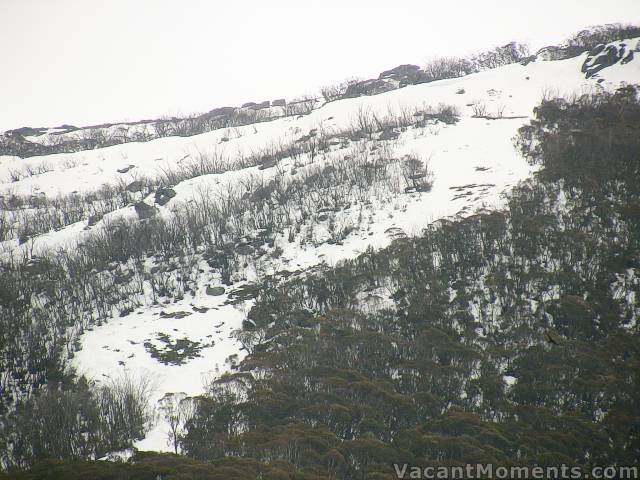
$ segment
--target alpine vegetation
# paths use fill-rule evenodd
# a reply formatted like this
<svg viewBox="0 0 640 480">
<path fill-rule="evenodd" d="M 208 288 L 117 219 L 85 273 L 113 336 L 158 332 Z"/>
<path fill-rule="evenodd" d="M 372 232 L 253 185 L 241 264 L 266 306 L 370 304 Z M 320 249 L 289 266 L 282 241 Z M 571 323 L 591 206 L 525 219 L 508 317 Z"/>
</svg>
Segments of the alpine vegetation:
<svg viewBox="0 0 640 480">
<path fill-rule="evenodd" d="M 88 127 L 20 128 L 0 134 L 0 478 L 289 479 L 365 479 L 410 478 L 409 473 L 482 464 L 505 469 L 566 466 L 581 469 L 640 466 L 640 305 L 640 28 L 614 24 L 587 29 L 534 53 L 516 41 L 464 57 L 441 55 L 420 65 L 399 65 L 371 79 L 350 78 L 305 96 L 212 109 L 207 113 Z"/>
</svg>

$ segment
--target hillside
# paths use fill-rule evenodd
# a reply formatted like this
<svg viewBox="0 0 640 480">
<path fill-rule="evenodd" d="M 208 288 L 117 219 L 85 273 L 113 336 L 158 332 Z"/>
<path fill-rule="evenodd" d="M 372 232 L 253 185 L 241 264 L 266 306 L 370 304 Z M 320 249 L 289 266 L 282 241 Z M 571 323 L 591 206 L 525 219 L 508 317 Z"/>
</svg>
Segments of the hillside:
<svg viewBox="0 0 640 480">
<path fill-rule="evenodd" d="M 192 135 L 142 139 L 58 153 L 0 157 L 1 329 L 2 464 L 26 467 L 45 457 L 84 460 L 127 449 L 174 451 L 204 462 L 238 456 L 237 479 L 253 468 L 279 478 L 392 478 L 391 462 L 419 465 L 425 458 L 445 464 L 492 460 L 504 464 L 635 464 L 640 453 L 637 407 L 637 306 L 639 105 L 633 84 L 640 82 L 640 38 L 600 44 L 578 54 L 546 50 L 520 61 L 442 80 L 406 82 L 391 77 L 407 69 L 385 72 L 368 94 L 346 95 L 293 112 L 274 111 L 260 120 Z M 32 419 L 48 418 L 57 409 L 65 412 L 58 425 L 40 424 Z M 82 130 L 47 131 L 23 138 L 36 144 L 39 137 Z M 54 441 L 50 432 L 68 429 L 69 443 Z M 256 103 L 233 111 L 260 111 Z"/>
</svg>

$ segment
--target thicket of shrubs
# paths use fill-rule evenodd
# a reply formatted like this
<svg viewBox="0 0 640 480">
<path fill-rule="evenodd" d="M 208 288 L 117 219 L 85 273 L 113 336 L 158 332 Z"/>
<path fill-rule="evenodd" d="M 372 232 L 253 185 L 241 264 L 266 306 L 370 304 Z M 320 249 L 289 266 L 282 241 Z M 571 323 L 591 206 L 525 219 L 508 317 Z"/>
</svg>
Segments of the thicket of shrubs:
<svg viewBox="0 0 640 480">
<path fill-rule="evenodd" d="M 64 381 L 67 361 L 78 347 L 78 338 L 85 330 L 114 316 L 125 316 L 144 303 L 167 303 L 195 291 L 202 277 L 228 284 L 241 279 L 240 275 L 246 264 L 258 266 L 269 255 L 278 255 L 274 245 L 277 238 L 304 243 L 340 242 L 366 218 L 348 213 L 350 207 L 356 212 L 374 196 L 383 201 L 407 188 L 427 190 L 430 171 L 420 158 L 413 158 L 410 171 L 403 168 L 401 159 L 394 157 L 391 146 L 403 129 L 424 127 L 442 115 L 451 122 L 451 109 L 443 106 L 421 112 L 409 111 L 381 116 L 363 108 L 354 119 L 352 126 L 341 132 L 311 132 L 294 142 L 273 146 L 268 153 L 257 156 L 263 169 L 244 176 L 239 183 L 222 187 L 214 193 L 203 190 L 190 202 L 176 204 L 170 217 L 151 215 L 144 220 L 113 221 L 90 231 L 75 248 L 44 251 L 32 256 L 27 248 L 24 256 L 3 261 L 0 276 L 0 350 L 3 360 L 0 376 L 1 413 L 6 414 L 18 403 L 46 391 L 46 386 Z M 181 174 L 205 173 L 199 167 L 163 176 L 177 180 Z M 287 176 L 281 166 L 283 159 L 290 159 L 294 170 Z M 210 269 L 202 272 L 199 263 L 204 258 Z M 20 436 L 19 430 L 1 434 Z M 10 459 L 10 450 L 3 453 Z M 57 205 L 64 210 L 65 202 Z"/>
<path fill-rule="evenodd" d="M 628 24 L 614 23 L 591 27 L 583 30 L 571 36 L 560 45 L 566 47 L 574 47 L 580 50 L 580 52 L 588 51 L 601 44 L 605 44 L 621 40 L 640 37 L 640 26 Z"/>
<path fill-rule="evenodd" d="M 291 140 L 282 140 L 247 154 L 240 153 L 231 157 L 221 155 L 214 151 L 209 154 L 199 154 L 183 160 L 179 166 L 165 169 L 156 176 L 135 175 L 135 181 L 122 180 L 114 184 L 105 184 L 96 191 L 86 194 L 76 194 L 64 195 L 53 198 L 31 195 L 19 195 L 8 193 L 0 197 L 0 242 L 15 238 L 22 244 L 42 234 L 59 230 L 76 222 L 87 220 L 90 226 L 97 222 L 109 213 L 122 208 L 152 193 L 168 189 L 187 179 L 210 174 L 216 174 L 258 166 L 265 169 L 285 158 L 299 158 L 304 155 L 310 155 L 312 161 L 319 152 L 327 152 L 329 148 L 365 138 L 372 139 L 375 133 L 384 132 L 390 137 L 397 136 L 400 130 L 413 126 L 419 127 L 436 120 L 449 124 L 457 123 L 460 115 L 459 109 L 452 105 L 441 104 L 435 107 L 427 107 L 422 110 L 405 108 L 397 112 L 390 112 L 386 115 L 377 115 L 366 109 L 361 109 L 356 115 L 351 126 L 343 131 L 335 132 L 322 131 Z M 53 168 L 49 166 L 43 169 L 31 167 L 29 177 Z"/>
<path fill-rule="evenodd" d="M 588 158 L 579 175 L 566 171 L 577 183 L 566 192 L 570 198 L 564 211 L 558 211 L 558 194 L 564 190 L 556 183 L 532 183 L 515 190 L 508 212 L 482 215 L 454 223 L 445 222 L 416 240 L 400 240 L 391 248 L 303 280 L 265 285 L 250 317 L 270 341 L 258 346 L 243 366 L 255 374 L 221 378 L 184 439 L 186 451 L 206 459 L 226 454 L 247 455 L 266 461 L 283 460 L 311 474 L 336 475 L 329 458 L 340 459 L 338 476 L 391 472 L 389 462 L 398 458 L 412 462 L 466 462 L 481 459 L 520 463 L 569 462 L 586 463 L 634 461 L 639 445 L 627 440 L 639 436 L 632 423 L 618 430 L 639 400 L 633 392 L 637 376 L 627 377 L 639 360 L 634 330 L 626 330 L 638 311 L 604 286 L 616 278 L 613 273 L 638 264 L 637 218 L 628 216 L 628 208 L 637 201 L 637 136 L 621 127 L 640 124 L 640 110 L 632 94 L 624 91 L 613 97 L 584 97 L 563 108 L 564 102 L 545 102 L 538 111 L 542 151 L 528 149 L 529 127 L 522 130 L 524 152 L 551 169 L 547 173 L 558 179 L 554 165 Z M 364 292 L 391 297 L 394 306 L 366 316 L 357 300 Z M 605 146 L 612 137 L 613 154 L 626 168 L 602 173 L 609 161 L 594 144 Z M 612 386 L 601 383 L 603 373 L 618 369 L 623 369 L 608 379 L 620 388 L 614 396 L 600 396 Z M 506 374 L 518 380 L 511 389 L 500 376 Z M 550 330 L 560 336 L 550 344 L 546 333 Z M 290 454 L 292 438 L 297 438 L 297 453 Z M 576 142 L 556 142 L 569 134 Z M 562 427 L 562 441 L 551 432 Z M 532 423 L 539 434 L 530 439 Z M 603 210 L 595 211 L 586 205 L 601 205 Z M 599 410 L 606 412 L 604 422 L 599 418 Z M 619 185 L 626 177 L 633 185 Z M 562 118 L 557 128 L 546 130 Z M 622 350 L 626 361 L 618 364 Z M 582 132 L 590 141 L 581 142 Z"/>
<path fill-rule="evenodd" d="M 624 88 L 615 93 L 544 101 L 536 111 L 536 120 L 521 129 L 516 142 L 525 156 L 542 167 L 540 176 L 515 188 L 506 211 L 480 214 L 459 221 L 441 221 L 416 238 L 398 238 L 387 250 L 370 251 L 335 268 L 324 267 L 292 279 L 268 278 L 256 288 L 259 293 L 245 326 L 255 340 L 238 373 L 224 376 L 210 384 L 207 396 L 196 398 L 196 413 L 186 420 L 180 442 L 186 455 L 213 461 L 232 456 L 272 465 L 284 465 L 282 478 L 393 478 L 393 462 L 422 466 L 488 463 L 503 465 L 637 465 L 640 457 L 638 305 L 640 254 L 640 134 L 640 108 L 634 88 Z"/>
<path fill-rule="evenodd" d="M 392 462 L 429 466 L 487 463 L 498 465 L 638 466 L 640 455 L 640 346 L 637 326 L 640 258 L 640 134 L 640 108 L 634 88 L 624 88 L 616 93 L 544 101 L 536 111 L 536 120 L 520 130 L 515 143 L 527 158 L 541 166 L 541 175 L 514 188 L 506 211 L 486 212 L 456 221 L 441 220 L 415 238 L 398 238 L 386 249 L 368 252 L 332 268 L 325 266 L 292 278 L 266 277 L 256 288 L 258 295 L 245 326 L 251 351 L 237 372 L 212 381 L 205 396 L 194 398 L 195 411 L 185 417 L 177 439 L 183 453 L 197 460 L 176 456 L 140 455 L 131 463 L 44 463 L 19 479 L 50 470 L 53 479 L 74 470 L 112 477 L 117 474 L 162 475 L 165 479 L 181 478 L 183 468 L 195 478 L 259 478 L 305 479 L 395 478 Z M 197 459 L 212 462 L 208 468 Z"/>
<path fill-rule="evenodd" d="M 152 387 L 149 379 L 136 378 L 124 373 L 122 377 L 114 378 L 100 386 L 89 384 L 83 377 L 73 383 L 71 375 L 59 383 L 50 382 L 38 396 L 19 402 L 11 413 L 4 418 L 0 428 L 0 465 L 6 468 L 27 468 L 42 458 L 72 460 L 97 459 L 110 452 L 128 448 L 133 440 L 143 438 L 152 423 L 154 412 L 148 400 Z"/>
</svg>

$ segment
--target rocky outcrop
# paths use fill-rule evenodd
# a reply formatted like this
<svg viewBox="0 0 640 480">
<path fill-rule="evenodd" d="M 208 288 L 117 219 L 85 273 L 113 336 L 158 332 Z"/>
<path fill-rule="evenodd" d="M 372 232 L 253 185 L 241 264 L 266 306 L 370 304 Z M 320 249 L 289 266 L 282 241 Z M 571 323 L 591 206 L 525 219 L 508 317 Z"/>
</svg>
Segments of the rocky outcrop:
<svg viewBox="0 0 640 480">
<path fill-rule="evenodd" d="M 127 166 L 116 170 L 118 171 L 116 172 L 123 174 L 128 172 L 136 166 L 131 164 Z"/>
<path fill-rule="evenodd" d="M 575 57 L 581 54 L 584 50 L 583 48 L 576 46 L 547 46 L 542 48 L 536 53 L 535 58 L 545 61 L 553 61 L 562 60 Z"/>
<path fill-rule="evenodd" d="M 634 54 L 640 52 L 640 40 L 636 40 L 636 44 L 633 49 L 625 42 L 620 42 L 612 43 L 607 45 L 601 44 L 592 49 L 589 53 L 582 66 L 581 70 L 587 78 L 595 77 L 601 71 L 618 63 L 625 64 L 633 60 Z"/>
<path fill-rule="evenodd" d="M 424 83 L 428 81 L 426 73 L 420 69 L 418 65 L 404 64 L 383 72 L 379 75 L 378 80 L 390 79 L 397 81 L 400 87 L 407 85 L 411 85 L 415 84 Z"/>
<path fill-rule="evenodd" d="M 206 294 L 210 296 L 220 296 L 224 294 L 225 292 L 225 288 L 220 286 L 216 286 L 212 287 L 213 286 L 207 286 L 206 289 Z"/>
<path fill-rule="evenodd" d="M 176 192 L 170 188 L 161 188 L 156 191 L 154 198 L 157 205 L 163 206 L 169 202 L 172 198 L 176 196 Z"/>
<path fill-rule="evenodd" d="M 349 85 L 344 96 L 346 98 L 351 98 L 368 95 L 374 95 L 394 90 L 398 88 L 398 84 L 396 81 L 389 79 L 369 79 L 371 80 L 366 80 Z"/>
<path fill-rule="evenodd" d="M 126 192 L 127 191 L 133 193 L 139 192 L 143 190 L 145 186 L 144 182 L 140 181 L 134 181 L 130 183 L 125 187 Z"/>
<path fill-rule="evenodd" d="M 142 220 L 150 218 L 154 216 L 158 211 L 152 206 L 144 202 L 139 202 L 134 205 L 134 208 L 137 214 L 139 219 Z"/>
</svg>

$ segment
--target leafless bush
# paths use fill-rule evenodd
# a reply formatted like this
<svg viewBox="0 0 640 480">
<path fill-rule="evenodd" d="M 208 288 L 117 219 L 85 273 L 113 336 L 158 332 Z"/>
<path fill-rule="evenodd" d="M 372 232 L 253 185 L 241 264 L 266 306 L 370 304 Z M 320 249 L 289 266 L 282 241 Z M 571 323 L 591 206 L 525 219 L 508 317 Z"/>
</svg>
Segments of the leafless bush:
<svg viewBox="0 0 640 480">
<path fill-rule="evenodd" d="M 417 191 L 424 192 L 428 191 L 432 188 L 434 176 L 429 167 L 429 159 L 424 160 L 419 157 L 419 154 L 411 154 L 405 155 L 402 160 L 402 173 L 404 177 L 406 185 L 406 191 Z"/>
<path fill-rule="evenodd" d="M 439 120 L 444 123 L 449 124 L 454 124 L 458 122 L 460 115 L 460 109 L 455 105 L 449 104 L 439 103 L 434 110 L 433 115 Z"/>
<path fill-rule="evenodd" d="M 285 115 L 288 116 L 305 115 L 310 113 L 315 107 L 316 103 L 316 99 L 310 96 L 306 96 L 287 103 L 285 107 Z"/>
<path fill-rule="evenodd" d="M 166 393 L 159 402 L 159 407 L 161 415 L 167 423 L 169 429 L 167 433 L 167 442 L 169 446 L 173 448 L 175 453 L 179 454 L 180 443 L 182 438 L 186 432 L 185 425 L 192 418 L 195 412 L 195 400 L 189 397 L 182 391 L 177 393 Z"/>
<path fill-rule="evenodd" d="M 507 65 L 519 62 L 529 56 L 529 47 L 525 44 L 520 44 L 516 42 L 511 42 L 503 46 L 494 48 L 480 53 L 474 56 L 470 60 L 473 71 L 479 71 L 496 68 Z"/>
<path fill-rule="evenodd" d="M 472 65 L 468 60 L 458 57 L 437 57 L 430 60 L 425 64 L 424 69 L 428 81 L 433 81 L 460 77 L 472 72 Z"/>
<path fill-rule="evenodd" d="M 126 371 L 119 376 L 109 379 L 96 393 L 99 411 L 105 430 L 104 434 L 111 445 L 119 445 L 127 447 L 131 439 L 142 439 L 151 426 L 153 419 L 153 409 L 148 401 L 154 389 L 152 377 L 145 375 L 136 378 Z"/>
<path fill-rule="evenodd" d="M 360 106 L 356 112 L 351 124 L 351 132 L 352 138 L 356 139 L 365 137 L 369 139 L 372 139 L 380 124 L 380 120 L 372 110 L 368 107 Z"/>
<path fill-rule="evenodd" d="M 475 117 L 485 117 L 487 113 L 487 109 L 486 104 L 483 100 L 474 100 L 471 106 L 473 113 Z"/>
<path fill-rule="evenodd" d="M 321 93 L 324 99 L 327 103 L 338 100 L 344 98 L 346 92 L 349 86 L 353 85 L 361 81 L 361 79 L 355 78 L 350 78 L 335 84 L 326 86 L 321 88 Z"/>
</svg>

